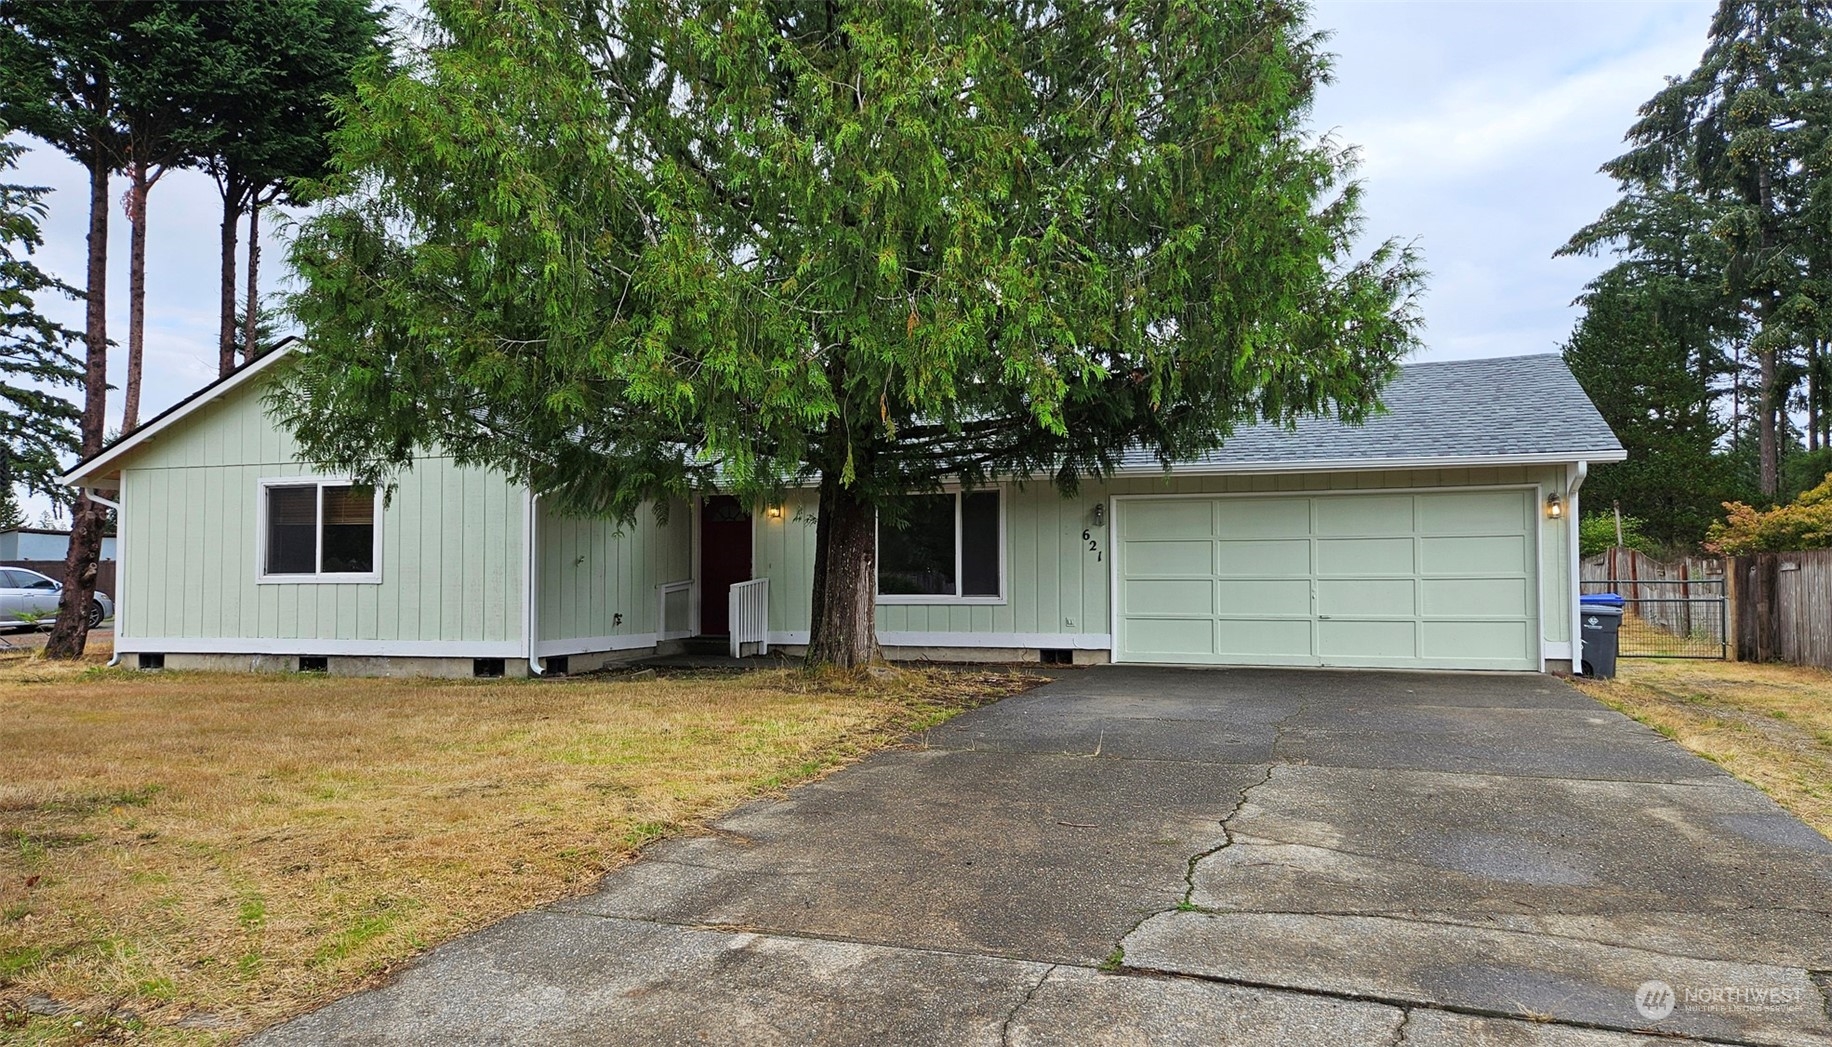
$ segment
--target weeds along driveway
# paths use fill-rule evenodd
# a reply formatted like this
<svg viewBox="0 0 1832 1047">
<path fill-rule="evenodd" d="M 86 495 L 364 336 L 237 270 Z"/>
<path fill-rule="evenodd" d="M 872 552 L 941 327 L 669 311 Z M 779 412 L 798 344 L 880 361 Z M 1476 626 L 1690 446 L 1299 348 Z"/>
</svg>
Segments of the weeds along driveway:
<svg viewBox="0 0 1832 1047">
<path fill-rule="evenodd" d="M 356 1042 L 1127 1044 L 1152 1043 L 1630 1045 L 1639 1030 L 1731 1043 L 1832 1044 L 1832 843 L 1714 766 L 1546 676 L 1104 669 L 1067 673 L 1054 684 L 955 719 L 897 750 L 718 821 L 711 834 L 662 842 L 586 898 L 518 916 L 433 952 L 386 987 L 342 1001 L 259 1038 L 265 1044 Z"/>
</svg>

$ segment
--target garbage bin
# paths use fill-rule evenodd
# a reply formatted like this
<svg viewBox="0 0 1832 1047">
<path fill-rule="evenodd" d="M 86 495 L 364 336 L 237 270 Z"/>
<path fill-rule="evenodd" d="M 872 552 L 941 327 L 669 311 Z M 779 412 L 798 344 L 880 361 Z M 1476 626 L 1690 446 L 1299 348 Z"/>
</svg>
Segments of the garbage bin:
<svg viewBox="0 0 1832 1047">
<path fill-rule="evenodd" d="M 1614 597 L 1614 602 L 1593 602 L 1593 597 L 1584 597 L 1580 605 L 1582 667 L 1583 675 L 1606 679 L 1616 676 L 1619 629 L 1623 611 L 1620 597 L 1613 594 L 1606 594 Z"/>
</svg>

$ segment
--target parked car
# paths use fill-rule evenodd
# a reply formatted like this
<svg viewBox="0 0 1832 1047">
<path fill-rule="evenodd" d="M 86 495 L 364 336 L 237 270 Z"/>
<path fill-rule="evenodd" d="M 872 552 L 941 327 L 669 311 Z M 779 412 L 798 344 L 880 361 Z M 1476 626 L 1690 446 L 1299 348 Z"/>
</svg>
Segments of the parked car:
<svg viewBox="0 0 1832 1047">
<path fill-rule="evenodd" d="M 54 621 L 62 591 L 62 583 L 35 571 L 21 568 L 0 568 L 0 628 L 24 626 Z M 112 601 L 107 594 L 97 591 L 89 608 L 87 620 L 90 629 L 97 626 L 114 612 Z"/>
</svg>

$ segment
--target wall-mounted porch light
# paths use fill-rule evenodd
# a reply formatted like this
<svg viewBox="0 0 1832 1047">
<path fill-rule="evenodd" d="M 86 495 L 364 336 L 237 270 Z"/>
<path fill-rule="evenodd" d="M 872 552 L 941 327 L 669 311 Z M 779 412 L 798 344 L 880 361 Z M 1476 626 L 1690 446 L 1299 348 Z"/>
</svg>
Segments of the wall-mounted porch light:
<svg viewBox="0 0 1832 1047">
<path fill-rule="evenodd" d="M 766 513 L 767 517 L 774 520 L 783 518 L 783 507 L 780 505 L 771 505 L 766 508 Z"/>
<path fill-rule="evenodd" d="M 1100 504 L 1096 504 L 1092 509 L 1091 517 L 1093 525 L 1096 527 L 1102 526 L 1104 518 L 1104 506 Z"/>
<path fill-rule="evenodd" d="M 1562 519 L 1563 507 L 1559 495 L 1552 494 L 1547 497 L 1545 505 L 1545 511 L 1547 518 L 1554 520 Z"/>
</svg>

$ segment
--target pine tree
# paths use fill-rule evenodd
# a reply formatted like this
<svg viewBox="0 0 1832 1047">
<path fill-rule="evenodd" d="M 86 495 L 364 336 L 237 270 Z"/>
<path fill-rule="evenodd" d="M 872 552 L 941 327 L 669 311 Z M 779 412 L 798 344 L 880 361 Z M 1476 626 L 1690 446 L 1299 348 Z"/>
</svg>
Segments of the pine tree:
<svg viewBox="0 0 1832 1047">
<path fill-rule="evenodd" d="M 1699 200 L 1712 211 L 1713 231 L 1731 250 L 1725 270 L 1725 293 L 1743 309 L 1752 329 L 1750 346 L 1758 368 L 1756 416 L 1760 492 L 1771 499 L 1778 493 L 1783 417 L 1790 398 L 1790 361 L 1823 330 L 1811 270 L 1832 232 L 1824 183 L 1828 134 L 1832 129 L 1832 3 L 1825 0 L 1722 0 L 1712 22 L 1709 42 L 1699 66 L 1688 76 L 1675 80 L 1642 107 L 1640 120 L 1629 131 L 1630 151 L 1604 168 L 1628 185 L 1646 185 L 1679 175 L 1696 185 Z"/>
<path fill-rule="evenodd" d="M 82 367 L 70 352 L 81 336 L 49 320 L 39 310 L 39 299 L 46 295 L 75 297 L 77 292 L 38 267 L 30 256 L 43 243 L 40 228 L 49 189 L 0 182 L 0 377 L 0 485 L 16 514 L 15 486 L 46 494 L 54 488 L 61 458 L 76 451 L 80 410 L 57 391 L 82 386 Z M 13 169 L 25 146 L 0 139 L 0 173 Z"/>
</svg>

